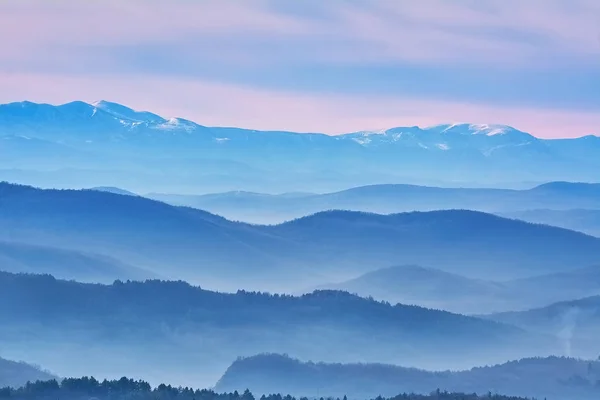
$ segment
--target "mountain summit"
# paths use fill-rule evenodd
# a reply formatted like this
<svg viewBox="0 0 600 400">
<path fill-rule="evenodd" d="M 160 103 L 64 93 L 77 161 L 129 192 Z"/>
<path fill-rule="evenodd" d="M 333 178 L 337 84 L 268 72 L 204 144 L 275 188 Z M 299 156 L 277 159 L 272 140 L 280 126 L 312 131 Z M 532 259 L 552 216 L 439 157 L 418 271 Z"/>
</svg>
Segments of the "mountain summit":
<svg viewBox="0 0 600 400">
<path fill-rule="evenodd" d="M 158 115 L 144 111 L 136 111 L 130 108 L 117 103 L 101 100 L 90 104 L 95 108 L 106 112 L 116 117 L 128 119 L 134 121 L 153 123 L 163 123 L 167 121 Z"/>
<path fill-rule="evenodd" d="M 166 118 L 151 112 L 135 110 L 117 103 L 102 100 L 90 104 L 78 101 L 56 106 L 26 102 L 0 105 L 0 179 L 21 181 L 42 186 L 127 186 L 137 191 L 173 192 L 202 187 L 204 193 L 242 189 L 259 192 L 333 191 L 375 182 L 437 185 L 452 182 L 497 184 L 505 182 L 548 181 L 600 181 L 600 138 L 594 136 L 575 139 L 546 140 L 506 125 L 486 124 L 446 124 L 429 127 L 396 127 L 375 132 L 361 131 L 334 136 L 317 133 L 266 131 L 227 127 L 207 127 L 182 118 Z M 78 174 L 85 175 L 85 183 L 81 183 Z M 132 187 L 131 181 L 143 187 Z M 33 171 L 44 172 L 43 177 Z"/>
</svg>

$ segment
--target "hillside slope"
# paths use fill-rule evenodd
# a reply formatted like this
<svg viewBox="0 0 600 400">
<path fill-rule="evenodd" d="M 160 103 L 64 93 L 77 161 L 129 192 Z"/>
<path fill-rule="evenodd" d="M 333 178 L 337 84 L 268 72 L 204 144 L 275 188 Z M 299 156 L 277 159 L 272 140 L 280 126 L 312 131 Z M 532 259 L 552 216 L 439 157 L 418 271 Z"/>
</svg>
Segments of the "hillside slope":
<svg viewBox="0 0 600 400">
<path fill-rule="evenodd" d="M 340 211 L 324 212 L 265 229 L 292 240 L 299 241 L 309 248 L 324 248 L 336 255 L 336 264 L 341 259 L 349 266 L 359 264 L 385 267 L 402 264 L 424 265 L 450 272 L 480 279 L 507 279 L 538 275 L 597 264 L 600 253 L 600 241 L 596 238 L 563 229 L 505 219 L 484 213 L 462 210 L 419 212 L 385 215 Z"/>
<path fill-rule="evenodd" d="M 255 223 L 277 223 L 323 211 L 335 209 L 370 212 L 385 214 L 415 211 L 430 211 L 444 209 L 467 209 L 518 217 L 523 210 L 545 209 L 566 212 L 571 209 L 600 209 L 600 184 L 594 184 L 559 182 L 552 182 L 528 189 L 453 188 L 395 184 L 386 184 L 357 187 L 332 193 L 318 194 L 289 194 L 273 195 L 238 191 L 195 196 L 194 195 L 150 194 L 149 197 L 177 205 L 182 205 L 202 209 L 232 219 Z M 543 218 L 533 222 L 546 222 Z"/>
<path fill-rule="evenodd" d="M 21 362 L 12 361 L 0 358 L 0 388 L 9 387 L 17 388 L 25 385 L 28 381 L 33 382 L 40 380 L 43 381 L 54 379 L 55 376 L 34 366 Z"/>
<path fill-rule="evenodd" d="M 570 300 L 600 294 L 600 266 L 596 266 L 514 280 L 496 282 L 496 281 L 473 279 L 435 269 L 409 265 L 385 268 L 367 273 L 347 281 L 322 285 L 319 289 L 333 289 L 347 291 L 365 297 L 371 296 L 376 299 L 395 303 L 412 304 L 466 314 L 472 314 L 522 310 L 544 306 L 560 301 Z"/>
<path fill-rule="evenodd" d="M 530 222 L 562 227 L 568 229 L 582 232 L 593 236 L 600 237 L 600 209 L 576 209 L 562 210 L 540 209 L 530 209 L 532 210 L 518 211 L 499 214 L 509 218 L 514 218 Z M 577 203 L 573 203 L 574 209 Z"/>
<path fill-rule="evenodd" d="M 117 282 L 111 285 L 87 284 L 59 280 L 46 276 L 0 273 L 0 338 L 13 358 L 24 358 L 46 366 L 64 376 L 92 375 L 114 377 L 126 375 L 143 376 L 153 381 L 171 377 L 174 383 L 184 383 L 187 378 L 203 379 L 206 385 L 235 358 L 263 352 L 291 353 L 310 359 L 321 357 L 334 362 L 351 362 L 357 360 L 368 362 L 408 363 L 423 367 L 464 368 L 470 365 L 500 361 L 510 357 L 546 354 L 557 346 L 554 340 L 495 322 L 417 307 L 379 303 L 342 292 L 320 291 L 299 297 L 240 292 L 227 294 L 208 291 L 180 282 Z"/>
<path fill-rule="evenodd" d="M 600 334 L 600 296 L 592 296 L 580 299 L 560 302 L 547 306 L 524 311 L 499 313 L 483 316 L 485 318 L 519 326 L 532 332 L 538 332 L 548 335 L 553 335 L 560 341 L 563 348 L 563 353 L 579 357 L 600 357 L 600 345 L 597 339 Z"/>
<path fill-rule="evenodd" d="M 497 365 L 455 372 L 435 372 L 382 364 L 348 364 L 306 363 L 284 356 L 273 354 L 266 354 L 236 360 L 216 385 L 216 391 L 229 391 L 249 388 L 255 393 L 266 393 L 287 392 L 298 395 L 319 397 L 348 395 L 352 398 L 367 398 L 379 395 L 388 396 L 394 393 L 403 392 L 430 393 L 434 387 L 443 390 L 483 394 L 500 392 L 506 394 L 558 400 L 569 398 L 588 400 L 596 399 L 600 392 L 600 362 L 553 357 L 524 359 Z"/>
<path fill-rule="evenodd" d="M 73 279 L 83 282 L 94 282 L 111 283 L 117 279 L 129 279 L 136 280 L 157 277 L 157 275 L 143 269 L 129 265 L 107 256 L 73 250 L 68 250 L 50 247 L 10 242 L 0 242 L 0 271 L 5 271 L 19 273 L 27 273 L 50 274 L 58 278 L 67 279 Z"/>
<path fill-rule="evenodd" d="M 340 211 L 324 212 L 276 226 L 258 226 L 230 221 L 204 211 L 172 206 L 142 197 L 126 196 L 91 190 L 45 190 L 0 183 L 0 239 L 106 255 L 171 279 L 184 279 L 208 287 L 230 290 L 242 288 L 278 291 L 297 290 L 331 281 L 347 279 L 379 268 L 405 264 L 425 265 L 474 278 L 497 279 L 519 278 L 600 264 L 600 239 L 567 230 L 506 219 L 479 212 L 456 210 L 381 215 Z"/>
</svg>

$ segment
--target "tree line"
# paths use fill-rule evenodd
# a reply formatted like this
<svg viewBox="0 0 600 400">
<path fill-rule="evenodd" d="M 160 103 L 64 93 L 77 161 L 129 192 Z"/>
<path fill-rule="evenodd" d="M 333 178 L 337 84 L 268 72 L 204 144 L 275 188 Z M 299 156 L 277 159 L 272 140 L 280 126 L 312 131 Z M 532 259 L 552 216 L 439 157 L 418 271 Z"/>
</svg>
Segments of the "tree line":
<svg viewBox="0 0 600 400">
<path fill-rule="evenodd" d="M 144 381 L 129 379 L 124 377 L 118 380 L 106 380 L 100 381 L 92 377 L 85 377 L 81 378 L 67 378 L 60 381 L 55 379 L 44 381 L 29 382 L 22 387 L 18 388 L 7 387 L 0 389 L 0 399 L 23 400 L 92 400 L 234 400 L 310 400 L 304 396 L 299 398 L 288 395 L 273 394 L 256 397 L 248 390 L 240 394 L 237 390 L 232 393 L 217 393 L 209 389 L 194 389 L 187 387 L 174 387 L 170 385 L 161 384 L 153 388 L 150 384 Z M 419 394 L 402 394 L 389 398 L 379 397 L 369 400 L 526 400 L 525 398 L 499 395 L 490 393 L 484 395 L 456 393 L 437 390 L 427 395 Z M 349 400 L 344 395 L 343 399 L 330 397 L 326 398 L 321 397 L 317 400 Z"/>
</svg>

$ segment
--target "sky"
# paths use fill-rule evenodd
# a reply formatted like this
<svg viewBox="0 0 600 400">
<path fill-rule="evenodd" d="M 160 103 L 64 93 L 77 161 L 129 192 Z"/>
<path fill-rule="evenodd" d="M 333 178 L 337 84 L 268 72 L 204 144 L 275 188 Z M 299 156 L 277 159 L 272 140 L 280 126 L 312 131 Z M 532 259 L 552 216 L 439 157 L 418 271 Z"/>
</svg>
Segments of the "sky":
<svg viewBox="0 0 600 400">
<path fill-rule="evenodd" d="M 0 103 L 27 100 L 57 104 L 75 100 L 92 101 L 104 99 L 167 116 L 185 117 L 203 125 L 329 133 L 333 134 L 391 127 L 463 122 L 507 124 L 541 137 L 573 137 L 600 133 L 600 0 L 175 0 L 105 0 L 101 1 L 41 0 L 0 0 Z"/>
</svg>

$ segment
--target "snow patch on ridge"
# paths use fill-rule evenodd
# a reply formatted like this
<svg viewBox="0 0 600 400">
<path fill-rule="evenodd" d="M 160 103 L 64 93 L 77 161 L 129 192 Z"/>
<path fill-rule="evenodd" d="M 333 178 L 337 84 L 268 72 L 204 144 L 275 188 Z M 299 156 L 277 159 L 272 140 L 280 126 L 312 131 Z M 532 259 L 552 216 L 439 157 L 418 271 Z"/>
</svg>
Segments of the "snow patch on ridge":
<svg viewBox="0 0 600 400">
<path fill-rule="evenodd" d="M 193 124 L 188 121 L 178 118 L 173 117 L 168 119 L 163 123 L 156 125 L 156 129 L 168 131 L 179 130 L 183 130 L 187 132 L 192 132 L 197 128 Z"/>
<path fill-rule="evenodd" d="M 357 134 L 362 136 L 379 135 L 386 135 L 387 131 L 387 129 L 381 129 L 379 130 L 361 131 L 357 132 Z"/>
<path fill-rule="evenodd" d="M 488 136 L 492 136 L 506 133 L 512 129 L 505 125 L 501 125 L 479 124 L 470 124 L 469 129 L 475 134 L 484 134 Z"/>
<path fill-rule="evenodd" d="M 358 143 L 363 146 L 368 144 L 371 143 L 372 140 L 371 139 L 367 137 L 361 137 L 363 138 L 358 137 L 360 138 L 352 138 L 352 140 Z"/>
</svg>

